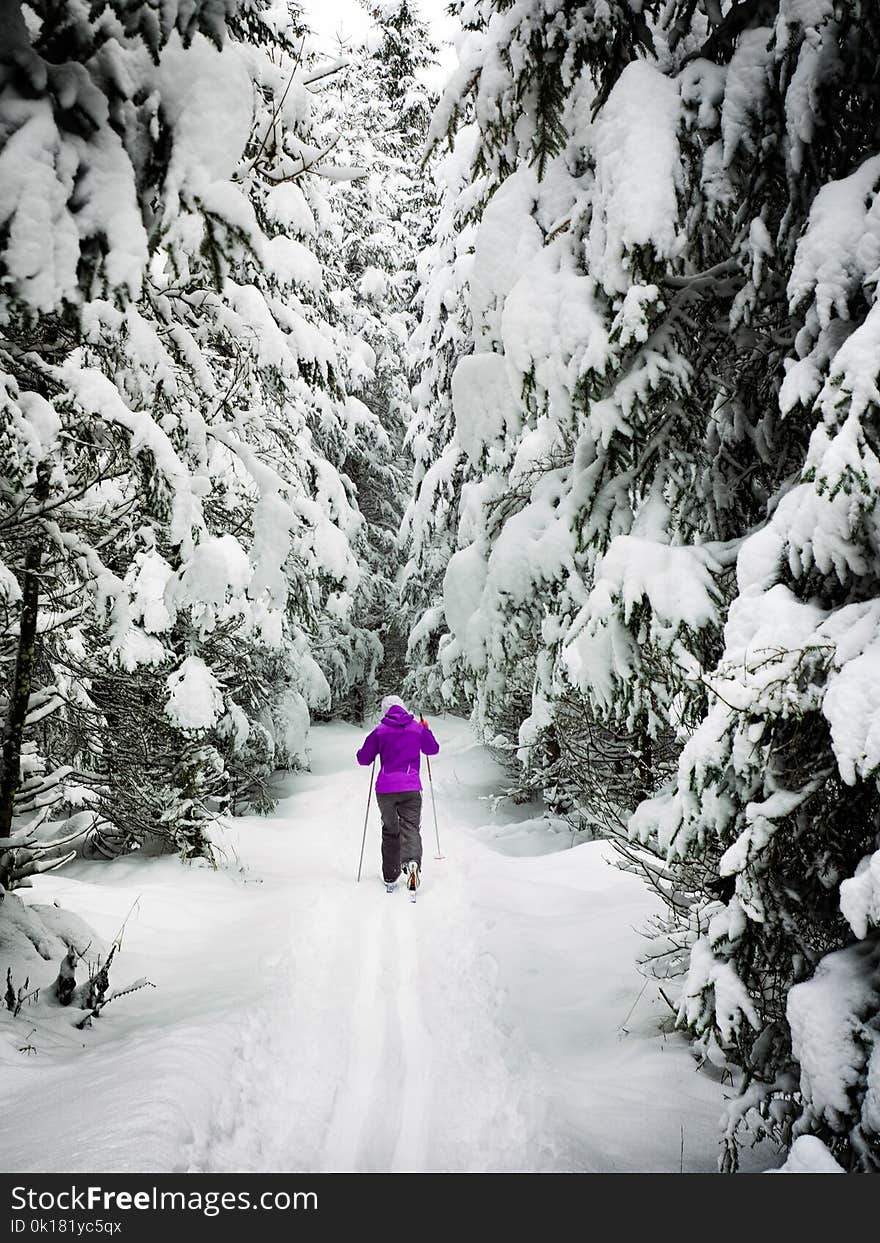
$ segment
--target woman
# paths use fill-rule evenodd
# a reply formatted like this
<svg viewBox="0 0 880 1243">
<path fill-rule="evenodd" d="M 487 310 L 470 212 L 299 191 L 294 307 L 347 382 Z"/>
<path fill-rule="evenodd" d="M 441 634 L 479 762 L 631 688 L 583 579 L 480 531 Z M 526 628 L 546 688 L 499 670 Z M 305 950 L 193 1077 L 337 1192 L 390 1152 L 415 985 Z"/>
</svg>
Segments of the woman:
<svg viewBox="0 0 880 1243">
<path fill-rule="evenodd" d="M 382 820 L 382 867 L 386 888 L 390 893 L 403 868 L 407 889 L 414 892 L 419 885 L 422 850 L 420 827 L 422 800 L 419 770 L 421 754 L 434 755 L 439 752 L 439 745 L 423 718 L 416 721 L 397 696 L 388 695 L 381 702 L 382 719 L 380 725 L 369 734 L 357 754 L 359 765 L 369 765 L 379 756 L 382 763 L 375 787 Z"/>
</svg>

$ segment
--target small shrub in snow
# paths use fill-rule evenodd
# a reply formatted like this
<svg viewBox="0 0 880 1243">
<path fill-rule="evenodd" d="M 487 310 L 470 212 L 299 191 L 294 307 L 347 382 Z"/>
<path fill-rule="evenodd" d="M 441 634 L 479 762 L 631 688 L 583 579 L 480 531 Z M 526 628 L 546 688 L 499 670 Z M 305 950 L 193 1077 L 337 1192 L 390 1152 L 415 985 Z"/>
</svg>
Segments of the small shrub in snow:
<svg viewBox="0 0 880 1243">
<path fill-rule="evenodd" d="M 23 1006 L 27 1003 L 34 1003 L 38 1000 L 40 988 L 30 990 L 30 977 L 25 977 L 24 982 L 16 988 L 13 982 L 12 969 L 8 967 L 6 979 L 6 988 L 4 996 L 4 1001 L 6 1008 L 14 1018 L 19 1015 Z"/>
<path fill-rule="evenodd" d="M 78 954 L 72 946 L 62 960 L 55 984 L 55 994 L 61 1005 L 65 1006 L 70 1004 L 73 999 L 74 991 L 76 987 L 76 968 L 78 960 Z"/>
</svg>

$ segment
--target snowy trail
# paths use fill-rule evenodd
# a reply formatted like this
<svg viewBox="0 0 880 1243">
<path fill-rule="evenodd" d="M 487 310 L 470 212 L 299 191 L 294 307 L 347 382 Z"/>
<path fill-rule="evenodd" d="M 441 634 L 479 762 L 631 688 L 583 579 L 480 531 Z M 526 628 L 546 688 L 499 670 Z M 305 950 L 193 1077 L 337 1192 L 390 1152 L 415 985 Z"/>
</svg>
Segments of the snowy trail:
<svg viewBox="0 0 880 1243">
<path fill-rule="evenodd" d="M 334 1109 L 322 1157 L 322 1170 L 361 1169 L 360 1157 L 367 1134 L 367 1124 L 375 1095 L 381 1090 L 384 1066 L 388 1060 L 383 1057 L 387 1036 L 387 1009 L 384 1000 L 381 1006 L 374 1004 L 380 988 L 382 940 L 381 907 L 377 907 L 361 925 L 358 980 L 353 995 L 353 1008 L 348 1020 L 349 1042 L 347 1072 L 340 1081 L 334 1100 Z M 390 1095 L 395 1085 L 390 1061 L 384 1075 Z"/>
<path fill-rule="evenodd" d="M 364 922 L 353 1010 L 351 1017 L 348 1069 L 334 1097 L 334 1109 L 322 1155 L 322 1170 L 417 1170 L 424 1167 L 427 1117 L 430 1043 L 419 1014 L 416 941 L 413 937 L 412 916 L 397 903 L 395 911 L 389 901 L 377 906 Z M 388 953 L 389 943 L 399 946 L 399 954 Z"/>
<path fill-rule="evenodd" d="M 355 731 L 336 727 L 316 756 L 312 774 L 289 783 L 296 791 L 284 800 L 272 827 L 272 884 L 284 888 L 299 913 L 291 917 L 289 968 L 281 973 L 273 1004 L 250 1022 L 234 1061 L 237 1069 L 217 1105 L 205 1141 L 190 1154 L 189 1169 L 232 1170 L 411 1171 L 448 1168 L 490 1168 L 489 1134 L 524 1090 L 507 1054 L 508 1038 L 490 1021 L 491 997 L 472 949 L 458 954 L 453 972 L 438 986 L 450 906 L 463 928 L 460 887 L 435 862 L 426 840 L 424 884 L 414 905 L 401 887 L 386 895 L 378 876 L 378 813 L 373 806 L 362 882 L 354 883 L 362 825 L 351 809 L 364 805 L 366 773 L 351 765 Z M 461 1073 L 470 1061 L 492 1069 L 489 1075 Z M 464 1130 L 475 1122 L 478 1127 L 470 1145 Z"/>
<path fill-rule="evenodd" d="M 425 1166 L 431 1068 L 432 1061 L 427 1030 L 422 1019 L 418 993 L 418 966 L 417 941 L 404 935 L 402 942 L 401 970 L 397 995 L 398 1019 L 403 1037 L 402 1050 L 403 1077 L 402 1116 L 396 1143 L 389 1167 L 392 1172 L 417 1172 Z M 406 912 L 398 911 L 397 922 Z"/>
<path fill-rule="evenodd" d="M 433 767 L 444 861 L 436 862 L 430 799 L 425 797 L 423 883 L 414 905 L 401 887 L 387 895 L 379 877 L 379 817 L 372 804 L 361 884 L 356 884 L 368 775 L 353 762 L 363 732 L 339 723 L 314 729 L 312 772 L 286 775 L 275 815 L 235 820 L 221 841 L 228 862 L 223 869 L 183 868 L 175 859 L 127 859 L 108 864 L 79 864 L 37 880 L 33 901 L 57 901 L 83 915 L 103 937 L 112 937 L 134 902 L 115 986 L 144 974 L 158 986 L 120 1001 L 87 1037 L 63 1044 L 57 1030 L 30 1036 L 38 1054 L 23 1058 L 15 1027 L 0 1048 L 8 1108 L 25 1121 L 0 1147 L 0 1168 L 13 1170 L 246 1172 L 325 1171 L 712 1171 L 723 1087 L 695 1069 L 683 1038 L 659 1031 L 667 1006 L 634 968 L 642 928 L 655 903 L 640 881 L 607 865 L 608 849 L 599 841 L 576 846 L 541 819 L 538 806 L 494 805 L 503 776 L 462 720 L 445 718 L 433 724 L 442 749 Z M 765 1168 L 775 1161 L 766 1151 L 745 1154 L 744 1168 Z"/>
</svg>

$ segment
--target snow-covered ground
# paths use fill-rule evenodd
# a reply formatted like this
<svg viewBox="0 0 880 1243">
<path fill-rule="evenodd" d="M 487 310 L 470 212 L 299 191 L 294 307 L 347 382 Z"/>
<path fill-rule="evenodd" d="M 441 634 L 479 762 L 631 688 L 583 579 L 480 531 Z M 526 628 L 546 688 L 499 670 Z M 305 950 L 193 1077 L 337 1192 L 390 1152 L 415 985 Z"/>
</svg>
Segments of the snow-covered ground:
<svg viewBox="0 0 880 1243">
<path fill-rule="evenodd" d="M 433 766 L 444 860 L 437 862 L 430 802 L 425 803 L 423 884 L 414 906 L 401 889 L 387 896 L 379 878 L 379 816 L 373 804 L 361 883 L 355 883 L 369 776 L 353 762 L 363 731 L 339 724 L 314 729 L 312 772 L 285 776 L 275 816 L 235 820 L 222 837 L 226 866 L 184 868 L 173 858 L 77 864 L 37 881 L 26 902 L 56 902 L 83 917 L 108 943 L 131 910 L 110 982 L 117 988 L 143 975 L 156 984 L 112 1003 L 90 1031 L 74 1031 L 67 1012 L 44 1001 L 13 1018 L 0 1010 L 0 1061 L 7 1114 L 17 1119 L 0 1140 L 0 1168 L 6 1171 L 709 1171 L 714 1170 L 723 1087 L 696 1069 L 682 1036 L 659 1030 L 668 1006 L 633 966 L 653 899 L 638 880 L 607 865 L 608 847 L 550 833 L 531 807 L 492 806 L 502 775 L 463 721 L 448 716 L 433 724 L 442 749 Z M 51 985 L 58 965 L 33 956 L 30 985 Z M 744 1155 L 743 1169 L 778 1164 L 767 1150 Z"/>
</svg>

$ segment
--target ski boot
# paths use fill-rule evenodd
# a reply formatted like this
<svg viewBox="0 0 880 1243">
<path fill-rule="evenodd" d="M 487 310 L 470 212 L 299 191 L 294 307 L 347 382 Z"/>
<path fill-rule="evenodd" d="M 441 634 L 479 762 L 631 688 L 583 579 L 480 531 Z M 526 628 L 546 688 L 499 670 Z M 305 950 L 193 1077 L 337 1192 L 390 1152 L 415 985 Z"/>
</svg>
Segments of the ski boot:
<svg viewBox="0 0 880 1243">
<path fill-rule="evenodd" d="M 404 868 L 404 873 L 406 880 L 406 887 L 409 893 L 411 901 L 416 902 L 416 894 L 420 881 L 419 867 L 418 863 L 414 861 L 410 861 Z"/>
</svg>

